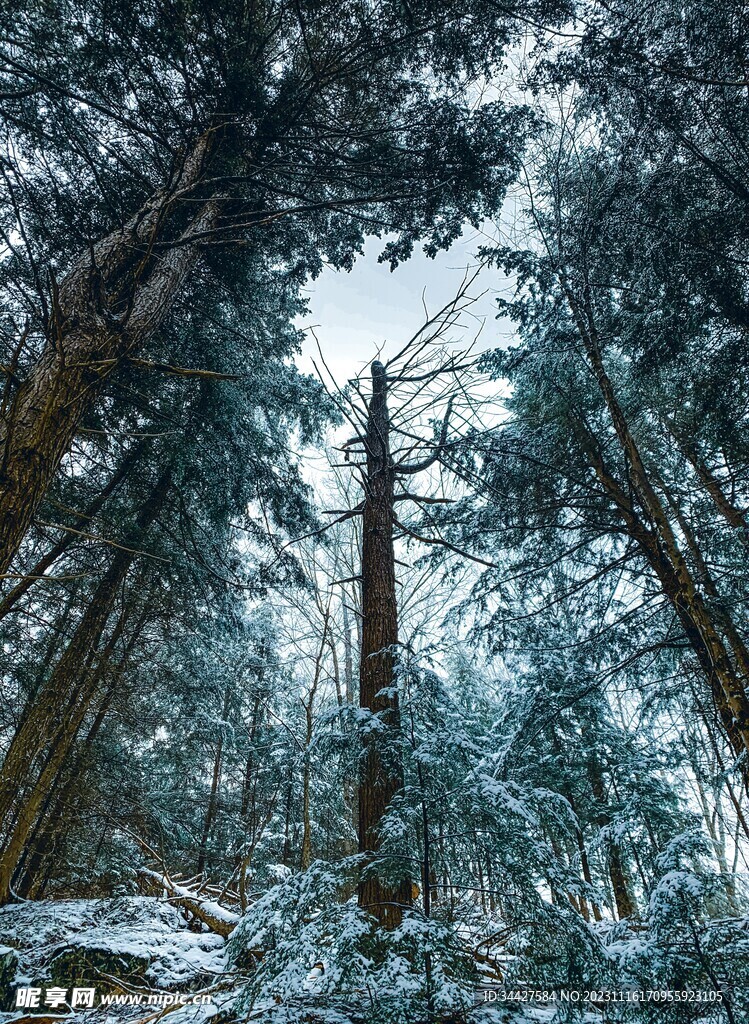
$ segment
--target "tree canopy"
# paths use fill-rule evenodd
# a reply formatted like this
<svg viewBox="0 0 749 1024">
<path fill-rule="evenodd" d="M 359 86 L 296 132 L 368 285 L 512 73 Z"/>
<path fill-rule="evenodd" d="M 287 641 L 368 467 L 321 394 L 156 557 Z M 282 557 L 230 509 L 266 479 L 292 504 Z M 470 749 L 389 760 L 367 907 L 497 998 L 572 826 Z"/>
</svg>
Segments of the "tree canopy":
<svg viewBox="0 0 749 1024">
<path fill-rule="evenodd" d="M 104 1019 L 108 1002 L 74 1003 L 81 986 L 127 1002 L 134 1022 L 154 992 L 212 999 L 222 1020 L 373 1024 L 591 1019 L 740 1024 L 749 1010 L 746 934 L 749 892 L 749 446 L 747 109 L 749 16 L 742 4 L 399 0 L 52 1 L 0 7 L 0 999 L 29 1012 L 68 1005 L 72 1019 Z M 394 276 L 416 251 L 449 261 L 469 228 L 472 264 L 452 295 L 413 294 L 424 323 L 365 352 L 331 353 L 322 325 L 314 358 L 302 359 L 319 276 L 344 284 L 371 239 Z M 474 311 L 480 290 L 491 290 L 509 341 Z"/>
</svg>

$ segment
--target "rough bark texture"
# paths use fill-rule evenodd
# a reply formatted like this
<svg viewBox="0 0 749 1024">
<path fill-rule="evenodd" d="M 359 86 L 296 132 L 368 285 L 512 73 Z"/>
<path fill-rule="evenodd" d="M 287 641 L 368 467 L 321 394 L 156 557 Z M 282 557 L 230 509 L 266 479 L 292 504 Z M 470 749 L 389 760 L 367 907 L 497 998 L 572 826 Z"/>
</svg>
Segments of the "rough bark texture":
<svg viewBox="0 0 749 1024">
<path fill-rule="evenodd" d="M 360 706 L 378 715 L 381 729 L 368 729 L 365 735 L 358 804 L 359 852 L 375 854 L 381 849 L 380 825 L 389 804 L 403 784 L 399 742 L 400 720 L 395 677 L 395 658 L 398 636 L 393 525 L 394 471 L 389 448 L 389 416 L 387 404 L 387 378 L 384 366 L 376 360 L 372 366 L 373 392 L 369 407 L 366 443 L 367 471 L 363 512 L 362 561 L 362 627 L 360 673 Z M 392 929 L 401 922 L 403 907 L 411 904 L 411 882 L 407 878 L 391 885 L 378 876 L 375 869 L 369 871 L 359 887 L 359 905 L 369 911 L 384 928 Z"/>
<path fill-rule="evenodd" d="M 217 225 L 219 213 L 217 202 L 204 202 L 184 232 L 166 250 L 154 250 L 181 195 L 195 186 L 202 174 L 209 146 L 207 137 L 197 144 L 171 186 L 155 196 L 129 223 L 100 241 L 72 267 L 53 297 L 53 314 L 46 345 L 27 377 L 20 383 L 8 411 L 0 423 L 0 573 L 5 572 L 19 548 L 52 479 L 83 418 L 95 400 L 106 376 L 115 369 L 122 357 L 139 349 L 160 325 L 187 280 L 197 260 L 200 247 L 188 239 Z"/>
</svg>

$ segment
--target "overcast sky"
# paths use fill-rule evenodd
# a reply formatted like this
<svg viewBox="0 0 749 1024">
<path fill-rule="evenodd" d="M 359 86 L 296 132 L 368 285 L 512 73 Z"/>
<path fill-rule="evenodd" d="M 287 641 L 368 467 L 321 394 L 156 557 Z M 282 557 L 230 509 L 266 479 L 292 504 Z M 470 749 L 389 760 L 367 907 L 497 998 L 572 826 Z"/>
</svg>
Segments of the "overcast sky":
<svg viewBox="0 0 749 1024">
<path fill-rule="evenodd" d="M 475 251 L 489 240 L 486 235 L 469 229 L 451 249 L 431 261 L 418 249 L 411 259 L 391 272 L 388 265 L 377 263 L 377 257 L 385 245 L 385 240 L 371 239 L 350 273 L 327 270 L 309 286 L 310 315 L 302 321 L 302 327 L 313 328 L 327 364 L 340 385 L 363 368 L 383 348 L 385 358 L 400 349 L 425 320 L 422 295 L 431 314 L 443 306 L 458 292 L 467 267 L 476 267 Z M 452 331 L 449 339 L 462 348 L 471 343 L 483 321 L 484 326 L 477 344 L 482 348 L 505 346 L 512 338 L 512 325 L 506 320 L 496 321 L 496 296 L 509 294 L 506 279 L 495 268 L 483 270 L 471 290 L 472 296 L 484 292 L 472 308 L 474 316 L 464 316 L 465 329 Z M 316 341 L 309 330 L 298 365 L 307 372 L 314 372 L 312 358 L 319 363 Z"/>
</svg>

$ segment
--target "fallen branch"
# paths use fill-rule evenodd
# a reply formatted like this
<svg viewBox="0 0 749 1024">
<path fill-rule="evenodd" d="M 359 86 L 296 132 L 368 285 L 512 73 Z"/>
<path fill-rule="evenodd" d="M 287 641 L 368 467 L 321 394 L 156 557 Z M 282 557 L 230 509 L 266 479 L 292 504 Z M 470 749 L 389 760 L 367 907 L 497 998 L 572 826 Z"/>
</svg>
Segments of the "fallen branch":
<svg viewBox="0 0 749 1024">
<path fill-rule="evenodd" d="M 225 938 L 229 937 L 239 922 L 240 915 L 228 910 L 212 900 L 205 900 L 189 888 L 179 885 L 164 874 L 142 867 L 138 873 L 151 887 L 163 890 L 172 904 L 188 911 L 215 933 Z"/>
</svg>

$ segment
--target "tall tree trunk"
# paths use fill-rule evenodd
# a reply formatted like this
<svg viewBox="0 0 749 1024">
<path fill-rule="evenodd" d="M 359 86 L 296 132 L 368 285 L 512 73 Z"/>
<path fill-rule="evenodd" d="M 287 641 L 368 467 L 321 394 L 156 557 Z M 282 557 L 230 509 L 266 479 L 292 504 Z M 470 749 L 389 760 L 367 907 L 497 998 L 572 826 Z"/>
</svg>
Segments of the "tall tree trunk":
<svg viewBox="0 0 749 1024">
<path fill-rule="evenodd" d="M 685 541 L 688 550 L 693 560 L 702 588 L 709 599 L 713 617 L 727 641 L 733 655 L 737 669 L 744 679 L 749 679 L 749 650 L 735 627 L 729 611 L 701 551 L 690 522 L 684 513 L 678 500 L 657 473 L 653 473 L 654 478 L 666 498 Z"/>
<path fill-rule="evenodd" d="M 205 870 L 208 846 L 217 808 L 219 784 L 220 780 L 223 750 L 223 734 L 220 734 L 216 746 L 212 776 L 211 788 L 202 831 L 197 863 L 197 873 L 202 875 Z"/>
<path fill-rule="evenodd" d="M 197 862 L 197 873 L 202 875 L 205 870 L 208 846 L 218 806 L 218 794 L 221 775 L 224 739 L 223 730 L 223 724 L 226 720 L 228 713 L 230 697 L 228 687 L 224 696 L 222 715 L 222 727 L 218 737 L 214 759 L 211 786 L 201 838 Z"/>
<path fill-rule="evenodd" d="M 573 794 L 569 786 L 564 785 L 562 792 L 569 804 L 576 818 L 576 840 L 583 878 L 587 885 L 592 889 L 594 888 L 582 827 Z M 550 731 L 552 747 L 556 754 L 561 757 L 563 752 L 561 743 L 553 725 Z M 602 920 L 600 909 L 595 899 L 591 897 L 594 919 L 598 922 Z M 581 909 L 586 920 L 588 920 L 587 901 L 582 895 L 580 899 Z"/>
<path fill-rule="evenodd" d="M 620 920 L 637 916 L 637 907 L 631 892 L 618 842 L 610 836 L 607 850 L 609 874 L 616 904 L 617 914 Z M 597 821 L 600 827 L 604 828 L 610 825 L 611 819 L 607 802 L 601 767 L 596 758 L 591 758 L 586 765 L 593 795 L 598 805 Z"/>
<path fill-rule="evenodd" d="M 628 482 L 645 516 L 647 525 L 640 522 L 628 494 L 621 486 L 611 487 L 612 479 L 606 484 L 598 467 L 593 466 L 617 504 L 626 522 L 638 529 L 631 534 L 638 541 L 660 580 L 681 622 L 712 688 L 721 719 L 735 754 L 740 757 L 744 783 L 749 788 L 749 697 L 746 690 L 747 677 L 736 671 L 725 645 L 724 640 L 681 551 L 667 514 L 650 480 L 639 449 L 605 368 L 588 289 L 582 301 L 578 301 L 562 274 L 562 284 L 583 345 L 609 414 L 628 468 Z"/>
<path fill-rule="evenodd" d="M 193 219 L 167 250 L 154 251 L 154 244 L 161 238 L 181 195 L 192 190 L 201 178 L 211 144 L 208 133 L 192 148 L 170 187 L 157 194 L 129 223 L 100 241 L 75 264 L 53 295 L 53 314 L 48 329 L 48 340 L 37 362 L 19 386 L 7 413 L 0 422 L 0 574 L 8 569 L 86 412 L 93 406 L 105 379 L 123 358 L 141 347 L 159 326 L 189 278 L 199 256 L 200 244 L 189 239 L 217 226 L 220 205 L 214 200 L 202 204 Z"/>
<path fill-rule="evenodd" d="M 382 846 L 380 827 L 390 802 L 404 785 L 400 744 L 400 720 L 395 671 L 398 626 L 393 535 L 394 477 L 389 441 L 390 422 L 387 401 L 388 384 L 385 368 L 378 360 L 372 363 L 372 396 L 369 404 L 366 442 L 366 475 L 363 511 L 362 554 L 362 627 L 360 665 L 360 707 L 378 716 L 381 727 L 365 729 L 359 792 L 359 852 L 370 854 L 373 861 Z M 402 919 L 402 909 L 411 903 L 411 881 L 405 877 L 392 884 L 380 876 L 376 862 L 367 869 L 359 888 L 359 905 L 368 910 L 387 930 L 396 927 Z"/>
<path fill-rule="evenodd" d="M 150 608 L 148 602 L 131 632 L 118 663 L 107 669 L 108 680 L 100 703 L 84 740 L 80 742 L 51 787 L 38 817 L 33 834 L 23 853 L 15 873 L 14 889 L 20 898 L 38 898 L 43 880 L 42 870 L 49 861 L 54 860 L 60 845 L 59 840 L 67 835 L 68 823 L 77 822 L 77 812 L 81 802 L 81 777 L 88 771 L 95 741 L 103 725 L 114 698 L 120 691 L 119 682 L 130 660 L 133 651 L 148 620 Z M 113 634 L 113 638 L 120 636 L 130 616 L 131 609 L 124 606 L 120 620 Z"/>
<path fill-rule="evenodd" d="M 341 603 L 342 610 L 344 653 L 345 693 L 346 703 L 351 705 L 354 699 L 353 672 L 353 651 L 351 627 L 346 595 L 344 591 Z"/>
<path fill-rule="evenodd" d="M 0 818 L 5 836 L 0 860 L 0 904 L 11 898 L 11 880 L 29 834 L 64 761 L 73 745 L 79 729 L 94 698 L 124 623 L 120 620 L 104 651 L 98 655 L 96 649 L 103 635 L 120 587 L 137 556 L 135 546 L 162 508 L 171 480 L 171 470 L 165 470 L 140 513 L 128 546 L 117 550 L 71 640 L 47 682 L 33 701 L 7 752 L 0 774 Z"/>
<path fill-rule="evenodd" d="M 721 752 L 719 743 L 720 731 L 714 725 L 711 715 L 702 703 L 699 696 L 692 686 L 692 695 L 699 715 L 703 722 L 718 769 L 724 778 L 727 790 L 737 818 L 737 822 L 740 826 L 746 839 L 749 840 L 749 824 L 743 811 L 740 797 L 742 796 L 741 791 L 737 794 L 732 786 L 725 762 Z"/>
<path fill-rule="evenodd" d="M 351 624 L 346 592 L 344 590 L 341 601 L 343 630 L 344 654 L 345 703 L 350 709 L 355 699 L 353 648 Z M 358 836 L 358 803 L 356 778 L 347 773 L 343 780 L 343 799 L 354 834 Z M 355 842 L 347 838 L 344 847 L 344 855 L 350 855 L 356 851 Z"/>
<path fill-rule="evenodd" d="M 724 643 L 679 549 L 662 507 L 659 516 L 663 529 L 645 521 L 633 502 L 630 490 L 617 481 L 606 466 L 595 440 L 584 425 L 578 421 L 577 427 L 592 466 L 605 492 L 618 509 L 629 535 L 636 543 L 658 579 L 664 594 L 672 606 L 710 686 L 727 739 L 736 757 L 741 759 L 740 765 L 745 786 L 749 786 L 749 702 L 742 680 L 738 678 Z M 633 440 L 626 450 L 629 459 L 636 449 Z M 628 431 L 620 414 L 620 426 L 627 437 Z M 648 508 L 643 507 L 644 514 L 650 519 Z M 653 491 L 654 502 L 661 505 Z"/>
<path fill-rule="evenodd" d="M 6 820 L 7 838 L 0 856 L 0 903 L 8 902 L 12 895 L 11 881 L 30 834 L 47 801 L 51 798 L 55 783 L 60 777 L 64 763 L 74 745 L 79 730 L 94 699 L 121 632 L 122 617 L 104 651 L 95 664 L 87 660 L 84 673 L 69 674 L 68 670 L 60 674 L 56 671 L 51 679 L 59 681 L 69 694 L 67 702 L 59 710 L 59 726 L 46 736 L 47 742 L 28 757 L 29 774 L 18 780 L 15 801 Z M 93 640 L 96 644 L 103 633 L 103 623 Z M 29 754 L 28 748 L 22 748 L 22 754 Z"/>
<path fill-rule="evenodd" d="M 286 787 L 286 793 L 284 819 L 284 838 L 282 854 L 282 863 L 286 866 L 290 866 L 292 859 L 291 828 L 291 822 L 293 802 L 294 775 L 293 765 L 290 761 L 288 768 L 288 777 Z"/>
<path fill-rule="evenodd" d="M 252 814 L 254 820 L 255 808 L 255 796 L 257 781 L 254 770 L 255 764 L 255 750 L 254 746 L 260 721 L 261 700 L 259 694 L 254 700 L 249 737 L 248 753 L 246 757 L 242 791 L 240 814 L 243 822 Z M 262 681 L 264 674 L 264 669 L 258 674 L 258 682 Z"/>
<path fill-rule="evenodd" d="M 714 807 L 711 811 L 698 768 L 695 772 L 693 766 L 698 794 L 706 830 L 712 843 L 714 855 L 719 867 L 719 873 L 724 885 L 731 915 L 739 915 L 739 910 L 736 900 L 735 879 L 728 866 L 726 854 L 726 839 L 725 824 L 719 804 L 719 795 L 713 791 Z"/>
<path fill-rule="evenodd" d="M 330 600 L 323 612 L 323 629 L 314 668 L 313 681 L 306 701 L 302 701 L 305 711 L 305 720 L 306 724 L 303 775 L 303 832 L 300 869 L 305 870 L 310 866 L 312 858 L 311 817 L 311 749 L 314 727 L 314 704 L 322 673 L 326 646 L 332 645 L 334 651 L 334 641 L 328 637 L 331 613 Z"/>
</svg>

